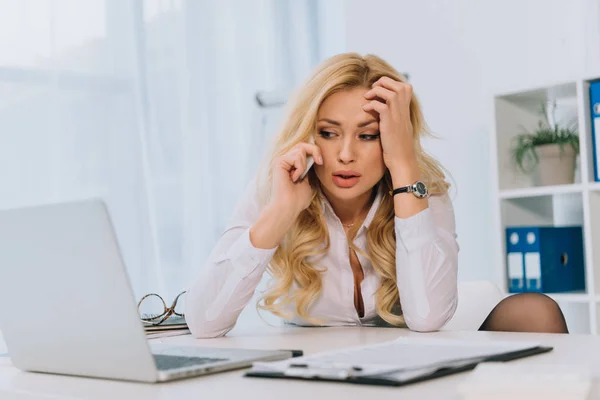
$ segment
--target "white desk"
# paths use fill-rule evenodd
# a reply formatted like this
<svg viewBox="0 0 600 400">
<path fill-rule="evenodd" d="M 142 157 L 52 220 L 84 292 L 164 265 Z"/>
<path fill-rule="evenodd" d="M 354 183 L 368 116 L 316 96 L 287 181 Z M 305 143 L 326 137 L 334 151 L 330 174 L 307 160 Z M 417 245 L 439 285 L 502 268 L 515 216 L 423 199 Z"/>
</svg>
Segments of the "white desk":
<svg viewBox="0 0 600 400">
<path fill-rule="evenodd" d="M 12 366 L 8 358 L 0 358 L 0 399 L 7 399 L 122 399 L 236 399 L 299 399 L 303 400 L 320 398 L 333 399 L 368 399 L 377 396 L 377 400 L 390 399 L 458 399 L 457 386 L 470 372 L 453 375 L 403 387 L 393 388 L 320 382 L 311 382 L 243 377 L 244 371 L 235 371 L 161 384 L 145 384 L 22 372 Z M 159 339 L 164 342 L 198 346 L 270 349 L 302 349 L 307 354 L 344 347 L 371 344 L 394 339 L 400 336 L 425 335 L 402 329 L 384 328 L 301 328 L 282 326 L 248 330 L 234 329 L 227 337 L 207 340 L 195 340 L 188 335 Z M 514 361 L 510 363 L 545 363 L 590 365 L 595 376 L 600 376 L 600 337 L 579 335 L 547 335 L 504 333 L 464 332 L 437 332 L 426 334 L 436 337 L 489 340 L 535 340 L 555 347 L 552 352 Z M 589 398 L 600 398 L 600 385 L 595 381 Z M 0 341 L 0 354 L 5 351 L 4 345 Z"/>
</svg>

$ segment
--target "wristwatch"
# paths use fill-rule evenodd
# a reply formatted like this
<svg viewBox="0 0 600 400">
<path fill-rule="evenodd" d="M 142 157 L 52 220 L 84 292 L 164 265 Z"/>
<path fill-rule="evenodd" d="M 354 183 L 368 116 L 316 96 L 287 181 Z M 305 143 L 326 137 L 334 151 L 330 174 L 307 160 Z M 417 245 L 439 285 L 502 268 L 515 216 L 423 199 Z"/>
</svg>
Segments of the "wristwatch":
<svg viewBox="0 0 600 400">
<path fill-rule="evenodd" d="M 418 181 L 413 184 L 394 189 L 390 194 L 395 195 L 401 193 L 412 193 L 418 198 L 423 198 L 428 195 L 428 191 L 426 185 L 422 181 Z"/>
</svg>

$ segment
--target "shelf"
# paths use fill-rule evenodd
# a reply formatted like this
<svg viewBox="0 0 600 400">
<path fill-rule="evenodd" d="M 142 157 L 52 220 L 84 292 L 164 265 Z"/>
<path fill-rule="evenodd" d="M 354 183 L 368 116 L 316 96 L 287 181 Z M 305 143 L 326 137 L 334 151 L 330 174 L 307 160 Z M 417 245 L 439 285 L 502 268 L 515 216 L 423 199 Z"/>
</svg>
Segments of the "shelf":
<svg viewBox="0 0 600 400">
<path fill-rule="evenodd" d="M 558 302 L 584 303 L 587 303 L 591 301 L 591 297 L 586 293 L 544 293 L 553 299 Z"/>
<path fill-rule="evenodd" d="M 587 292 L 544 293 L 560 304 L 568 324 L 572 331 L 595 334 L 600 333 L 600 252 L 594 251 L 600 247 L 600 182 L 594 182 L 594 143 L 592 135 L 593 124 L 590 120 L 589 82 L 598 78 L 586 76 L 567 81 L 549 82 L 546 86 L 522 88 L 518 91 L 504 92 L 493 97 L 494 117 L 491 139 L 495 147 L 492 159 L 493 180 L 496 184 L 495 205 L 496 253 L 506 257 L 506 228 L 514 226 L 579 226 L 583 228 L 585 272 Z M 540 177 L 524 173 L 515 167 L 512 153 L 515 139 L 521 132 L 534 130 L 540 121 L 539 104 L 555 99 L 557 107 L 556 124 L 576 123 L 580 137 L 580 154 L 576 166 L 575 183 L 566 185 L 534 186 Z M 501 277 L 505 284 L 507 276 L 506 258 L 497 263 L 502 267 Z"/>
<path fill-rule="evenodd" d="M 580 193 L 584 190 L 582 184 L 569 184 L 567 185 L 546 186 L 538 187 L 507 190 L 500 191 L 499 199 L 513 199 L 535 197 L 556 195 L 557 194 Z M 597 190 L 600 190 L 600 186 L 599 184 Z"/>
<path fill-rule="evenodd" d="M 577 94 L 577 87 L 575 81 L 569 81 L 555 84 L 548 86 L 540 86 L 528 88 L 520 88 L 522 89 L 499 94 L 496 97 L 519 105 L 524 108 L 529 108 L 537 112 L 541 101 L 564 99 L 565 98 L 576 98 Z"/>
<path fill-rule="evenodd" d="M 595 191 L 600 192 L 600 182 L 592 182 L 588 184 L 588 187 L 590 191 Z"/>
<path fill-rule="evenodd" d="M 569 293 L 542 293 L 558 302 L 583 303 L 588 303 L 592 301 L 591 296 L 584 292 L 573 292 Z M 519 293 L 503 293 L 504 297 L 511 296 Z M 595 297 L 596 302 L 600 302 L 600 295 Z"/>
</svg>

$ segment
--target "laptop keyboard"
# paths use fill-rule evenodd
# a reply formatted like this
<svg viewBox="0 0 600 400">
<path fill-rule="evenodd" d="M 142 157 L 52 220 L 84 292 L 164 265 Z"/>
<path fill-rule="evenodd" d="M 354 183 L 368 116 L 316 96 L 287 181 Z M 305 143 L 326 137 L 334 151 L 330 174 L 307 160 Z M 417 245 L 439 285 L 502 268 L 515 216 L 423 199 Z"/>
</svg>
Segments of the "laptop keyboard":
<svg viewBox="0 0 600 400">
<path fill-rule="evenodd" d="M 223 361 L 227 361 L 227 359 L 216 358 L 200 357 L 192 357 L 169 355 L 165 355 L 153 354 L 158 371 L 159 370 L 168 370 L 181 368 L 201 365 L 211 363 Z"/>
</svg>

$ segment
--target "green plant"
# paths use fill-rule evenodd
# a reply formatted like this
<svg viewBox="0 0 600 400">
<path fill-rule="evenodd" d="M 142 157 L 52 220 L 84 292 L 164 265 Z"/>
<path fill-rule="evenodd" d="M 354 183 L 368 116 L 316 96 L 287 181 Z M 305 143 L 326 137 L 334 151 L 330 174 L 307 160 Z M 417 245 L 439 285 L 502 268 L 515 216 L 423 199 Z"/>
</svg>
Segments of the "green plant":
<svg viewBox="0 0 600 400">
<path fill-rule="evenodd" d="M 546 103 L 543 102 L 541 106 L 541 112 L 543 119 L 538 122 L 538 126 L 532 133 L 522 127 L 525 132 L 514 137 L 514 144 L 512 148 L 512 159 L 521 171 L 528 173 L 532 171 L 539 161 L 539 157 L 535 149 L 539 146 L 550 144 L 558 144 L 562 153 L 564 150 L 564 146 L 571 146 L 577 155 L 579 152 L 579 139 L 576 120 L 570 123 L 569 126 L 561 127 L 556 123 L 551 124 L 548 117 Z M 554 114 L 556 107 L 556 103 L 552 102 L 552 115 L 554 123 Z"/>
</svg>

